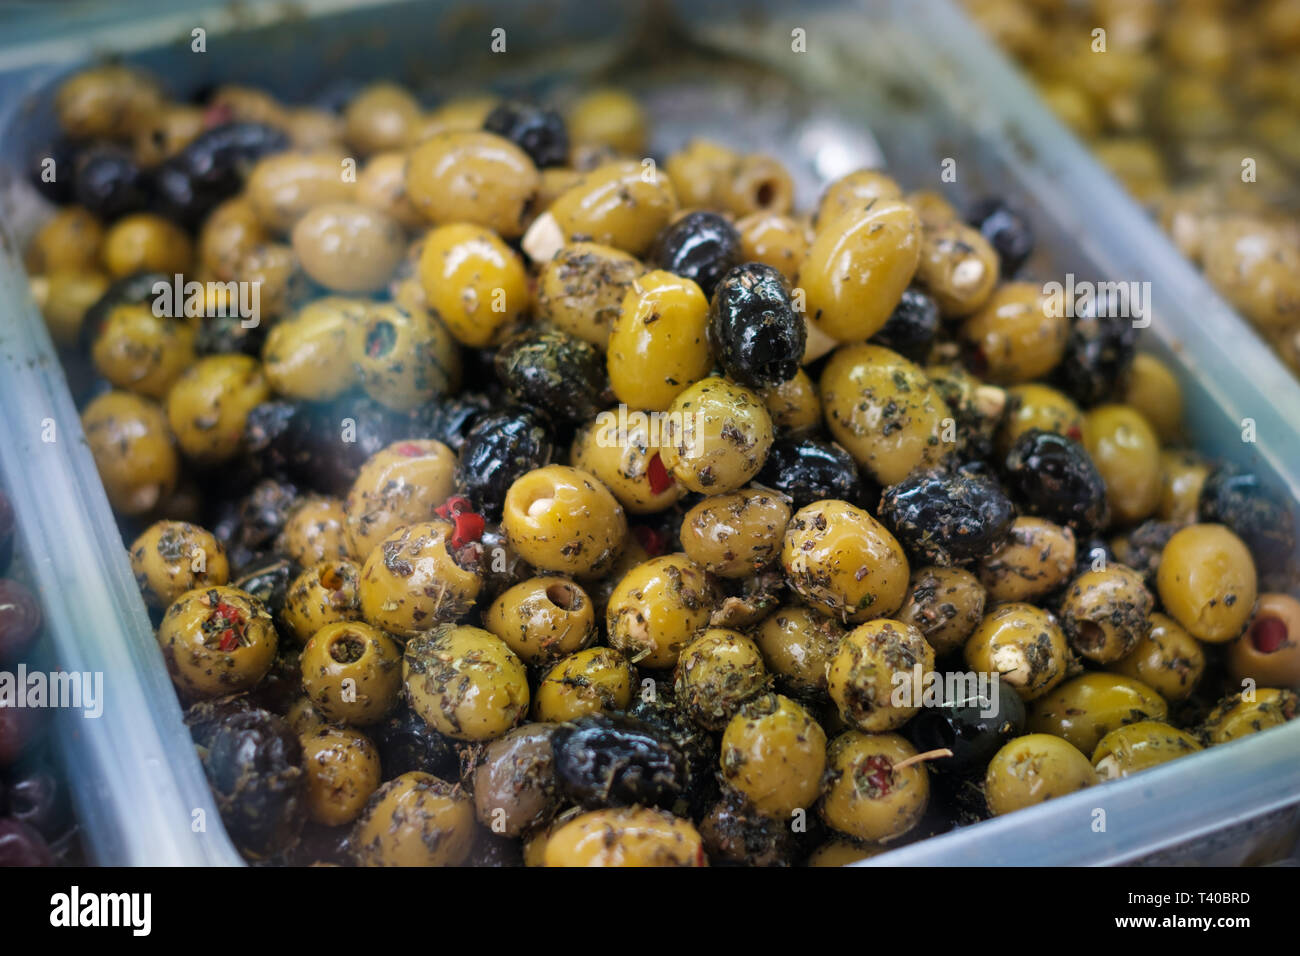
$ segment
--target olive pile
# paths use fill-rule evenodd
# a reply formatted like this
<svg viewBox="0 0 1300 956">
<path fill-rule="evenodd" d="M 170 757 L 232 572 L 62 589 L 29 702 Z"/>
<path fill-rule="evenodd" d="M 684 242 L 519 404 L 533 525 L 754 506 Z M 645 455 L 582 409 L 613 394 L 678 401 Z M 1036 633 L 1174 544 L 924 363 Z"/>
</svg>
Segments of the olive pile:
<svg viewBox="0 0 1300 956">
<path fill-rule="evenodd" d="M 19 580 L 9 576 L 14 557 L 16 516 L 9 497 L 0 489 L 0 669 L 8 685 L 0 696 L 0 866 L 48 866 L 58 864 L 83 865 L 77 825 L 72 813 L 67 785 L 55 762 L 47 733 L 50 710 L 21 704 L 11 696 L 19 678 L 21 664 L 38 671 L 35 659 L 44 631 L 44 615 L 35 595 Z"/>
<path fill-rule="evenodd" d="M 1300 96 L 1295 64 L 1300 47 L 1300 2 L 1293 0 L 964 0 L 973 17 L 1027 70 L 1049 108 L 1093 149 L 1095 155 L 1154 216 L 1178 249 L 1202 270 L 1207 280 L 1252 324 L 1296 374 L 1300 373 L 1300 129 L 1294 119 Z M 978 217 L 991 241 L 1018 236 L 1016 227 L 991 209 Z"/>
<path fill-rule="evenodd" d="M 836 864 L 1113 778 L 1294 718 L 1300 675 L 1300 605 L 1288 593 L 1292 514 L 1256 477 L 1185 450 L 1176 378 L 1111 319 L 1054 315 L 1027 269 L 1033 234 L 1005 201 L 983 201 L 965 218 L 943 198 L 864 169 L 832 183 L 811 215 L 793 210 L 791 177 L 774 159 L 695 140 L 644 175 L 645 121 L 637 102 L 616 90 L 585 94 L 562 111 L 484 96 L 427 109 L 392 83 L 364 87 L 341 113 L 287 106 L 256 90 L 221 86 L 201 105 L 170 103 L 149 79 L 115 66 L 71 78 L 57 99 L 74 170 L 111 150 L 119 187 L 74 190 L 31 247 L 47 318 L 70 363 L 89 364 L 82 420 L 172 676 L 230 836 L 249 859 L 299 864 Z M 203 281 L 261 282 L 261 323 L 155 315 L 149 278 L 177 271 Z M 974 671 L 997 682 L 976 693 L 897 699 L 899 677 L 950 678 Z"/>
</svg>

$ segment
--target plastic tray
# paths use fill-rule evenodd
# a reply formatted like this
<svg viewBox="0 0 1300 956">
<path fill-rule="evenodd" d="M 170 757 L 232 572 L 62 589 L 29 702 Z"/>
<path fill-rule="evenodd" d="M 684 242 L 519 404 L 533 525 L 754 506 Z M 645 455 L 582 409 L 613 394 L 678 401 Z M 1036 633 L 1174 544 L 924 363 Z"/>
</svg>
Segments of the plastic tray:
<svg viewBox="0 0 1300 956">
<path fill-rule="evenodd" d="M 640 88 L 659 122 L 658 153 L 700 133 L 777 153 L 795 170 L 801 204 L 810 203 L 825 179 L 881 156 L 908 186 L 944 189 L 959 200 L 994 191 L 1014 197 L 1028 208 L 1040 238 L 1030 276 L 1151 282 L 1155 316 L 1144 342 L 1180 369 L 1194 443 L 1205 452 L 1249 464 L 1300 498 L 1300 386 L 1053 117 L 960 12 L 943 0 L 736 4 L 716 0 L 639 4 L 375 2 L 336 0 L 295 6 L 136 3 L 119 16 L 97 11 L 91 28 L 63 8 L 5 29 L 0 47 L 0 218 L 19 236 L 30 228 L 34 210 L 20 180 L 21 159 L 51 132 L 50 91 L 60 75 L 109 50 L 156 71 L 180 95 L 220 80 L 265 85 L 291 102 L 307 101 L 346 78 L 397 77 L 432 99 L 479 86 L 557 93 L 594 76 Z M 92 853 L 101 863 L 238 863 L 219 824 L 50 342 L 29 299 L 13 233 L 0 255 L 0 449 L 60 657 L 68 667 L 105 671 L 108 703 L 103 719 L 63 728 L 78 787 L 75 799 Z M 1139 860 L 1244 862 L 1294 834 L 1300 813 L 1300 722 L 1100 788 L 894 850 L 872 864 L 1101 864 Z M 207 54 L 190 52 L 191 29 L 207 30 Z M 508 54 L 490 52 L 491 30 L 505 29 Z M 939 181 L 943 158 L 956 159 L 956 183 Z M 1245 418 L 1254 419 L 1258 443 L 1240 440 Z M 45 419 L 56 422 L 58 441 L 40 440 Z M 804 30 L 806 53 L 793 50 L 794 30 Z M 1093 829 L 1096 808 L 1106 810 L 1106 830 Z M 206 815 L 206 829 L 196 830 L 196 810 Z"/>
</svg>

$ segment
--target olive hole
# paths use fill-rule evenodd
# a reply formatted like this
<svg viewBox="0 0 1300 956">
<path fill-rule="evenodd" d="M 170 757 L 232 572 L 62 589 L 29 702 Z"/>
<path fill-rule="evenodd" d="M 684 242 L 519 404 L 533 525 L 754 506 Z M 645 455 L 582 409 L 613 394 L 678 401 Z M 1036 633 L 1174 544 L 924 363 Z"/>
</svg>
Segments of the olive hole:
<svg viewBox="0 0 1300 956">
<path fill-rule="evenodd" d="M 761 208 L 766 209 L 771 205 L 776 197 L 777 187 L 771 180 L 766 180 L 759 183 L 755 192 L 755 196 L 756 204 Z"/>
<path fill-rule="evenodd" d="M 340 590 L 343 586 L 343 578 L 336 566 L 327 566 L 320 571 L 319 580 L 321 586 L 327 590 L 334 591 Z"/>
<path fill-rule="evenodd" d="M 338 663 L 343 664 L 355 662 L 363 656 L 365 648 L 364 643 L 358 636 L 348 634 L 340 637 L 331 644 L 329 651 L 331 658 Z"/>
<path fill-rule="evenodd" d="M 572 585 L 557 583 L 549 586 L 545 592 L 548 599 L 555 605 L 563 610 L 570 611 L 581 602 Z"/>
<path fill-rule="evenodd" d="M 397 336 L 395 327 L 388 320 L 382 320 L 373 324 L 368 330 L 365 345 L 367 355 L 372 358 L 378 358 L 386 355 L 392 351 L 396 343 Z"/>
<path fill-rule="evenodd" d="M 1092 621 L 1083 621 L 1078 624 L 1079 634 L 1079 640 L 1082 645 L 1089 648 L 1098 648 L 1104 645 L 1106 638 L 1105 633 L 1101 626 Z"/>
</svg>

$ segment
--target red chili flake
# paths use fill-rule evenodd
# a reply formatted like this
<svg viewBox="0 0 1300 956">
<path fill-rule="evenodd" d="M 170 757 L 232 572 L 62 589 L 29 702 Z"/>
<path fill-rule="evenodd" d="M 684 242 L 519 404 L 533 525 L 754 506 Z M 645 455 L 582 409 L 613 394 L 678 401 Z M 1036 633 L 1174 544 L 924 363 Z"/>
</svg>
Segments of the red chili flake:
<svg viewBox="0 0 1300 956">
<path fill-rule="evenodd" d="M 240 644 L 233 629 L 228 629 L 223 632 L 219 646 L 223 652 L 228 652 L 232 651 Z"/>
<path fill-rule="evenodd" d="M 859 777 L 867 783 L 871 789 L 873 797 L 882 797 L 887 796 L 892 788 L 893 778 L 893 764 L 888 758 L 881 755 L 877 755 L 868 758 L 863 764 L 859 772 Z"/>
<path fill-rule="evenodd" d="M 663 553 L 666 546 L 665 537 L 651 527 L 636 524 L 632 529 L 634 535 L 649 556 L 654 557 Z"/>
<path fill-rule="evenodd" d="M 481 538 L 485 528 L 485 520 L 482 515 L 471 511 L 462 511 L 454 514 L 452 518 L 454 525 L 454 530 L 451 542 L 454 548 L 460 548 Z"/>
<path fill-rule="evenodd" d="M 1066 436 L 1067 437 L 1075 441 L 1082 441 L 1082 431 L 1080 427 L 1076 425 L 1072 425 L 1067 429 Z"/>
<path fill-rule="evenodd" d="M 1259 653 L 1270 654 L 1278 652 L 1286 642 L 1288 635 L 1287 627 L 1282 621 L 1276 618 L 1260 618 L 1251 629 L 1251 643 Z"/>
<path fill-rule="evenodd" d="M 435 513 L 446 519 L 451 520 L 457 515 L 463 512 L 472 512 L 473 506 L 469 499 L 463 496 L 452 496 L 442 505 L 434 509 Z"/>
<path fill-rule="evenodd" d="M 394 447 L 395 452 L 405 457 L 418 457 L 424 454 L 424 449 L 413 442 L 404 442 Z"/>
<path fill-rule="evenodd" d="M 666 491 L 674 485 L 674 478 L 669 474 L 657 451 L 649 460 L 647 468 L 647 475 L 652 492 L 657 495 Z"/>
</svg>

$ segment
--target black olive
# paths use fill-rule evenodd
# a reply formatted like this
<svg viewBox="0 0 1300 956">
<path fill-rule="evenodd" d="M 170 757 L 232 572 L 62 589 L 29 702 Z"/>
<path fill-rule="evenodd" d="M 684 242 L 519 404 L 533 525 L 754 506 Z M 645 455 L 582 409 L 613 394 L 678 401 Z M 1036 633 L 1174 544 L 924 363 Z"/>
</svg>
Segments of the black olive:
<svg viewBox="0 0 1300 956">
<path fill-rule="evenodd" d="M 775 818 L 758 813 L 738 794 L 728 792 L 705 813 L 698 827 L 710 863 L 755 866 L 789 866 L 799 852 L 800 842 L 788 820 Z"/>
<path fill-rule="evenodd" d="M 856 504 L 863 504 L 869 497 L 873 502 L 878 490 L 863 478 L 850 454 L 836 443 L 810 438 L 786 437 L 775 440 L 755 481 L 791 497 L 794 510 L 821 499 L 839 499 Z"/>
<path fill-rule="evenodd" d="M 529 155 L 538 168 L 567 165 L 569 154 L 569 141 L 565 123 L 558 112 L 522 101 L 507 101 L 496 106 L 485 119 L 483 129 L 508 139 Z"/>
<path fill-rule="evenodd" d="M 274 861 L 275 865 L 298 866 L 308 866 L 321 863 L 342 866 L 350 865 L 353 858 L 351 843 L 352 827 L 348 825 L 332 827 L 308 821 L 303 828 L 299 842 Z"/>
<path fill-rule="evenodd" d="M 924 362 L 940 327 L 940 311 L 934 299 L 922 290 L 914 287 L 906 289 L 884 325 L 870 338 L 870 342 L 890 349 L 915 362 Z"/>
<path fill-rule="evenodd" d="M 136 272 L 113 281 L 99 298 L 87 309 L 78 333 L 78 349 L 88 356 L 111 311 L 120 305 L 136 305 L 152 302 L 155 294 L 153 290 L 156 284 L 160 282 L 172 286 L 174 277 L 155 272 Z"/>
<path fill-rule="evenodd" d="M 286 850 L 296 843 L 305 818 L 302 805 L 305 777 L 301 742 L 285 720 L 264 710 L 254 709 L 229 715 L 215 726 L 206 746 L 199 753 L 228 835 L 241 851 L 258 860 Z"/>
<path fill-rule="evenodd" d="M 151 200 L 151 188 L 149 178 L 126 149 L 112 145 L 95 145 L 77 156 L 73 170 L 73 194 L 76 202 L 105 222 L 148 208 Z"/>
<path fill-rule="evenodd" d="M 267 479 L 257 483 L 241 501 L 239 534 L 242 542 L 251 549 L 260 549 L 269 547 L 282 530 L 290 512 L 298 499 L 298 490 L 293 484 Z"/>
<path fill-rule="evenodd" d="M 71 822 L 71 811 L 66 788 L 49 768 L 38 764 L 22 773 L 9 785 L 8 808 L 9 815 L 33 828 L 48 841 L 54 841 L 66 831 Z"/>
<path fill-rule="evenodd" d="M 977 476 L 932 472 L 914 474 L 883 491 L 878 511 L 879 519 L 890 528 L 911 557 L 925 564 L 948 566 L 965 563 L 989 554 L 1006 539 L 1016 515 L 1014 505 L 996 481 Z"/>
<path fill-rule="evenodd" d="M 15 534 L 15 517 L 11 500 L 4 491 L 0 488 L 0 574 L 4 574 L 12 560 Z"/>
<path fill-rule="evenodd" d="M 28 179 L 46 200 L 56 205 L 66 205 L 73 201 L 75 164 L 81 145 L 71 139 L 60 137 L 35 152 L 30 158 L 28 166 Z"/>
<path fill-rule="evenodd" d="M 241 486 L 252 486 L 264 478 L 289 483 L 300 473 L 301 404 L 282 400 L 268 400 L 253 408 L 247 416 L 237 459 L 227 469 L 240 471 L 242 477 L 234 483 Z"/>
<path fill-rule="evenodd" d="M 470 430 L 479 417 L 493 407 L 493 403 L 488 396 L 480 392 L 463 392 L 459 395 L 439 397 L 417 408 L 412 414 L 419 434 L 423 437 L 440 441 L 459 454 Z"/>
<path fill-rule="evenodd" d="M 1198 504 L 1198 514 L 1202 522 L 1224 524 L 1239 536 L 1252 552 L 1261 572 L 1279 572 L 1286 568 L 1295 550 L 1295 520 L 1291 508 L 1254 473 L 1231 464 L 1224 464 L 1209 475 L 1202 487 Z"/>
<path fill-rule="evenodd" d="M 662 736 L 673 743 L 686 759 L 689 781 L 687 789 L 670 809 L 678 815 L 698 819 L 715 799 L 719 790 L 717 775 L 719 748 L 715 737 L 695 723 L 678 705 L 675 699 L 671 680 L 655 680 L 655 693 L 651 695 L 639 694 L 627 712 L 629 716 L 650 725 Z"/>
<path fill-rule="evenodd" d="M 524 863 L 523 854 L 523 846 L 521 841 L 493 833 L 488 828 L 479 828 L 467 864 L 472 867 L 491 868 L 522 867 Z"/>
<path fill-rule="evenodd" d="M 1033 230 L 1027 218 L 1000 198 L 987 197 L 975 203 L 969 211 L 967 220 L 970 225 L 978 229 L 994 248 L 999 258 L 1001 276 L 1005 279 L 1013 278 L 1034 250 L 1035 239 Z"/>
<path fill-rule="evenodd" d="M 546 426 L 538 415 L 530 410 L 516 407 L 484 415 L 476 421 L 460 451 L 455 480 L 458 491 L 470 499 L 478 510 L 494 521 L 500 519 L 506 493 L 515 480 L 527 472 L 549 464 L 553 453 L 552 441 Z"/>
<path fill-rule="evenodd" d="M 709 312 L 708 339 L 715 356 L 727 375 L 736 382 L 752 388 L 774 387 L 796 376 L 804 350 L 806 334 L 804 321 L 794 310 L 785 279 L 778 270 L 760 263 L 747 263 L 736 267 L 724 276 L 712 298 Z"/>
<path fill-rule="evenodd" d="M 1131 366 L 1135 355 L 1138 330 L 1128 318 L 1083 313 L 1077 317 L 1071 327 L 1063 357 L 1053 372 L 1052 381 L 1063 392 L 1083 407 L 1089 407 L 1109 399 L 1117 393 L 1120 381 Z"/>
<path fill-rule="evenodd" d="M 411 415 L 389 409 L 369 397 L 349 395 L 335 403 L 303 403 L 293 420 L 291 456 L 297 481 L 320 492 L 341 496 L 346 494 L 364 462 L 374 454 L 393 442 L 420 436 Z"/>
<path fill-rule="evenodd" d="M 514 335 L 501 346 L 495 356 L 495 373 L 509 393 L 518 401 L 543 410 L 557 422 L 579 423 L 591 420 L 604 406 L 608 386 L 604 358 L 594 345 L 558 329 L 531 328 Z"/>
<path fill-rule="evenodd" d="M 451 741 L 431 728 L 410 707 L 403 706 L 378 725 L 367 730 L 379 753 L 383 779 L 388 780 L 405 773 L 416 771 L 428 773 L 443 779 L 456 779 L 459 772 L 459 757 Z"/>
<path fill-rule="evenodd" d="M 289 139 L 282 130 L 265 124 L 248 122 L 235 122 L 216 126 L 204 131 L 174 156 L 161 163 L 155 170 L 156 209 L 162 214 L 187 227 L 196 228 L 210 211 L 223 201 L 235 195 L 242 188 L 245 177 L 255 162 L 264 156 L 289 148 Z"/>
<path fill-rule="evenodd" d="M 1160 559 L 1166 545 L 1171 537 L 1179 530 L 1179 526 L 1172 523 L 1152 519 L 1144 522 L 1120 539 L 1114 550 L 1116 560 L 1143 575 L 1149 588 L 1154 588 Z"/>
<path fill-rule="evenodd" d="M 38 832 L 29 826 L 15 819 L 9 818 L 0 818 L 0 868 L 13 867 L 46 867 L 55 865 L 55 858 L 48 845 Z"/>
<path fill-rule="evenodd" d="M 707 297 L 712 298 L 718 285 L 728 271 L 738 264 L 740 257 L 740 237 L 733 225 L 722 216 L 711 212 L 698 211 L 688 213 L 667 226 L 657 235 L 647 260 L 658 268 L 695 282 Z"/>
<path fill-rule="evenodd" d="M 952 751 L 952 756 L 938 758 L 929 762 L 929 766 L 938 771 L 963 775 L 983 772 L 990 760 L 1003 745 L 1026 731 L 1026 711 L 1023 701 L 1014 689 L 993 676 L 997 686 L 983 695 L 977 688 L 971 687 L 968 694 L 945 698 L 938 706 L 922 708 L 903 731 L 921 752 L 945 748 Z"/>
<path fill-rule="evenodd" d="M 1104 482 L 1091 458 L 1081 444 L 1069 438 L 1047 431 L 1032 429 L 1019 437 L 1007 455 L 1004 468 L 1007 487 L 1015 501 L 1024 505 L 1028 513 L 1071 527 L 1080 536 L 1105 528 L 1110 521 Z"/>
<path fill-rule="evenodd" d="M 257 709 L 248 696 L 243 693 L 224 697 L 214 698 L 195 702 L 185 711 L 184 720 L 194 743 L 200 747 L 208 747 L 217 730 L 223 722 L 236 715 Z"/>
<path fill-rule="evenodd" d="M 261 600 L 278 621 L 284 608 L 288 587 L 302 570 L 296 562 L 284 555 L 263 555 L 251 565 L 239 568 L 239 576 L 231 582 L 231 586 L 241 589 Z"/>
<path fill-rule="evenodd" d="M 565 795 L 574 802 L 588 809 L 613 806 L 639 805 L 669 807 L 686 791 L 689 780 L 686 758 L 670 740 L 646 722 L 624 715 L 595 714 L 582 717 L 556 731 L 553 741 L 556 772 Z"/>
</svg>

